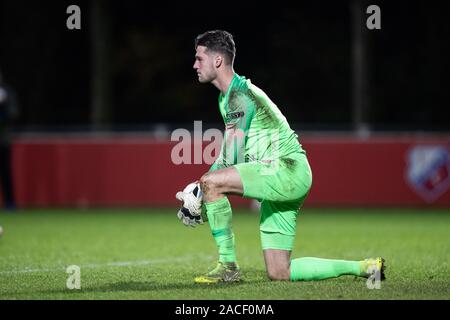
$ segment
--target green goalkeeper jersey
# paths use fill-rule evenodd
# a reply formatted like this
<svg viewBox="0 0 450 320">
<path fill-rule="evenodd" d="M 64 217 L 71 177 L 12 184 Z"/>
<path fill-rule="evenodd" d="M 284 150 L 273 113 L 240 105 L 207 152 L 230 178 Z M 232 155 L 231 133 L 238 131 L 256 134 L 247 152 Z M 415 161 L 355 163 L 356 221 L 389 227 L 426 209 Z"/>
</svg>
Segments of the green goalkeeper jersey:
<svg viewBox="0 0 450 320">
<path fill-rule="evenodd" d="M 286 119 L 277 107 L 262 90 L 252 84 L 250 80 L 235 74 L 231 82 L 226 94 L 220 93 L 219 98 L 219 108 L 225 124 L 225 131 L 220 154 L 212 166 L 210 171 L 227 167 L 236 164 L 246 162 L 260 162 L 269 163 L 296 153 L 305 153 L 296 134 L 290 127 Z"/>
</svg>

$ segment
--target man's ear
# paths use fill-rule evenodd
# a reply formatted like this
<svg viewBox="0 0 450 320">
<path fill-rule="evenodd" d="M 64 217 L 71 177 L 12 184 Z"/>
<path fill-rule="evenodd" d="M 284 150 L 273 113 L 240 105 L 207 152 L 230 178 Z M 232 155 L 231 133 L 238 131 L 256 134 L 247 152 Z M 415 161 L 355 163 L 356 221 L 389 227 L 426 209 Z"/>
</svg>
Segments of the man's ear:
<svg viewBox="0 0 450 320">
<path fill-rule="evenodd" d="M 216 55 L 215 58 L 215 67 L 218 68 L 222 65 L 224 61 L 223 62 L 223 57 L 219 55 Z"/>
</svg>

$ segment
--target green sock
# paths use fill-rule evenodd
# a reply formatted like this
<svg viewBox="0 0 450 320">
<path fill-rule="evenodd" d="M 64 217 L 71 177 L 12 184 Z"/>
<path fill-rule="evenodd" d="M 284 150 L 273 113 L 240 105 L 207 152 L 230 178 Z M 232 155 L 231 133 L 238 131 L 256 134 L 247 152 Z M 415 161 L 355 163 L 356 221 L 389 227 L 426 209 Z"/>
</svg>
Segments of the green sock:
<svg viewBox="0 0 450 320">
<path fill-rule="evenodd" d="M 213 202 L 205 203 L 206 208 L 206 212 L 213 236 L 217 245 L 219 252 L 219 261 L 224 262 L 236 262 L 235 244 L 234 235 L 232 228 L 232 212 L 230 204 L 227 197 L 224 197 Z"/>
<path fill-rule="evenodd" d="M 304 280 L 302 281 L 319 280 L 337 277 L 343 275 L 350 275 L 361 276 L 360 261 L 355 261 L 337 260 L 308 257 L 300 258 L 291 260 L 290 273 L 290 277 L 291 281 L 297 281 Z"/>
</svg>

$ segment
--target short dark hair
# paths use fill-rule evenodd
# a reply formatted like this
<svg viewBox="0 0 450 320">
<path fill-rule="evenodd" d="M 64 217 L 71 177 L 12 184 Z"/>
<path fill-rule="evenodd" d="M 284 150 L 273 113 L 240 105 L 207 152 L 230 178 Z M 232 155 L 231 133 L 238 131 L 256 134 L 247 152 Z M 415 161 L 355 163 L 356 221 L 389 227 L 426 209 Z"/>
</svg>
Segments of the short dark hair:
<svg viewBox="0 0 450 320">
<path fill-rule="evenodd" d="M 204 46 L 208 49 L 212 51 L 224 54 L 226 64 L 233 64 L 236 52 L 235 44 L 232 36 L 229 32 L 222 30 L 211 30 L 197 36 L 195 40 L 195 50 L 199 46 Z"/>
</svg>

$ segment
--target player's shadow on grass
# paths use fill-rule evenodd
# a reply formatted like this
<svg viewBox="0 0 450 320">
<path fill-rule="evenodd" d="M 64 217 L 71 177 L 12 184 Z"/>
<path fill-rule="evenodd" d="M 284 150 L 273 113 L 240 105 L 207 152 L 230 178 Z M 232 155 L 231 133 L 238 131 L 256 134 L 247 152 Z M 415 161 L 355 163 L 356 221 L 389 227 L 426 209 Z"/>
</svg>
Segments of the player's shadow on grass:
<svg viewBox="0 0 450 320">
<path fill-rule="evenodd" d="M 166 283 L 166 284 L 146 282 L 118 282 L 120 283 L 115 283 L 108 286 L 108 290 L 115 291 L 154 291 L 181 289 L 187 289 L 191 290 L 199 289 L 204 290 L 205 286 L 209 285 L 205 285 L 193 283 Z M 228 289 L 232 287 L 240 286 L 246 282 L 242 282 L 232 283 L 225 283 L 217 284 L 214 288 L 219 290 L 221 289 Z"/>
<path fill-rule="evenodd" d="M 56 294 L 67 293 L 71 294 L 94 293 L 119 292 L 148 292 L 180 289 L 199 290 L 204 290 L 206 286 L 210 288 L 214 287 L 215 290 L 225 290 L 247 284 L 256 284 L 266 282 L 269 280 L 265 277 L 265 273 L 260 270 L 247 269 L 244 275 L 243 281 L 230 283 L 221 283 L 213 285 L 203 284 L 197 284 L 193 282 L 175 283 L 163 283 L 150 280 L 146 281 L 123 281 L 105 284 L 97 286 L 89 286 L 89 284 L 82 285 L 80 290 L 59 289 L 51 290 L 45 290 L 39 292 L 49 294 Z M 245 274 L 249 275 L 247 278 Z"/>
<path fill-rule="evenodd" d="M 69 294 L 95 293 L 118 292 L 156 292 L 156 291 L 160 292 L 166 290 L 181 290 L 185 289 L 194 290 L 203 290 L 207 287 L 214 287 L 214 290 L 225 290 L 243 285 L 250 282 L 244 280 L 244 281 L 232 283 L 221 283 L 213 285 L 190 283 L 168 283 L 164 284 L 150 281 L 145 282 L 131 281 L 127 282 L 125 281 L 97 286 L 90 286 L 84 287 L 82 286 L 80 290 L 71 290 L 67 289 L 49 290 L 41 291 L 41 293 L 52 294 L 62 293 Z M 251 281 L 252 284 L 259 282 L 263 282 L 261 280 Z"/>
<path fill-rule="evenodd" d="M 86 288 L 86 291 L 98 292 L 123 291 L 161 291 L 165 290 L 186 289 L 192 290 L 199 289 L 204 289 L 204 285 L 201 285 L 193 283 L 164 283 L 166 284 L 151 282 L 137 282 L 132 281 L 128 282 L 123 282 L 113 283 L 103 286 L 98 287 Z M 232 286 L 239 286 L 245 282 L 241 282 L 239 283 L 234 283 L 220 284 L 215 287 L 215 289 L 225 288 L 229 288 Z"/>
</svg>

